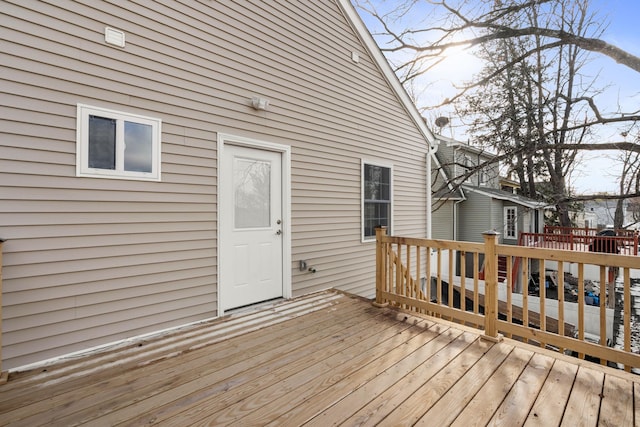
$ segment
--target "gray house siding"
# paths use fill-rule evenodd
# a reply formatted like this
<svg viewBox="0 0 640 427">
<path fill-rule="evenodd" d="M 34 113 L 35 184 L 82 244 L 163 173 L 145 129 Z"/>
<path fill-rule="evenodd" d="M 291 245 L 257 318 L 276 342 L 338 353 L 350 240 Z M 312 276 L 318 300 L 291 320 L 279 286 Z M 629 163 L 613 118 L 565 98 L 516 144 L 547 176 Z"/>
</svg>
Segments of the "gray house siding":
<svg viewBox="0 0 640 427">
<path fill-rule="evenodd" d="M 432 229 L 432 238 L 435 239 L 454 240 L 454 211 L 453 206 L 455 205 L 451 201 L 440 204 L 437 200 L 434 204 L 434 210 L 432 214 L 432 221 L 434 225 Z M 438 205 L 437 210 L 435 206 Z"/>
<path fill-rule="evenodd" d="M 483 242 L 482 233 L 496 227 L 496 212 L 497 207 L 492 199 L 482 196 L 472 192 L 465 192 L 467 200 L 463 203 L 459 204 L 459 229 L 458 240 L 464 241 L 479 242 Z"/>
<path fill-rule="evenodd" d="M 2 10 L 0 144 L 0 238 L 4 238 L 3 303 L 3 369 L 13 367 L 116 340 L 217 316 L 217 133 L 233 134 L 291 146 L 292 278 L 294 296 L 331 286 L 370 297 L 374 292 L 374 243 L 361 243 L 360 172 L 362 158 L 393 163 L 393 222 L 395 234 L 424 237 L 426 226 L 425 139 L 334 1 L 302 2 L 154 2 L 152 6 L 130 2 L 87 2 L 0 2 Z M 80 103 L 162 119 L 162 182 L 76 177 L 76 105 Z M 127 35 L 125 49 L 104 44 L 104 26 L 116 27 Z M 252 96 L 263 96 L 272 102 L 267 112 L 255 112 L 249 105 Z M 298 261 L 303 258 L 317 268 L 317 274 L 298 271 Z M 352 52 L 359 54 L 359 62 L 352 61 Z"/>
</svg>

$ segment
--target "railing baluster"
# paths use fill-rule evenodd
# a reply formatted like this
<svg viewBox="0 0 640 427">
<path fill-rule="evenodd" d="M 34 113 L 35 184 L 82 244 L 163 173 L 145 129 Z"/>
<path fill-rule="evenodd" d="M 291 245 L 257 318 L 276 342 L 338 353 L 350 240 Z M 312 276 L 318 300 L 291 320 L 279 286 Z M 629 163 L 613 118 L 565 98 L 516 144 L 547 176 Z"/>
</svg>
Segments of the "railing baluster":
<svg viewBox="0 0 640 427">
<path fill-rule="evenodd" d="M 431 278 L 432 274 L 431 263 L 431 248 L 426 246 L 425 255 L 426 263 L 425 268 L 426 266 L 425 283 L 425 299 L 430 302 L 432 297 L 431 286 Z"/>
<path fill-rule="evenodd" d="M 459 252 L 460 266 L 460 304 L 461 304 L 460 308 L 462 311 L 466 311 L 466 285 L 465 281 L 466 277 L 466 254 L 463 250 Z"/>
<path fill-rule="evenodd" d="M 585 336 L 584 321 L 584 314 L 585 310 L 584 306 L 585 302 L 584 293 L 584 264 L 579 262 L 578 269 L 578 340 L 584 341 Z M 579 358 L 584 360 L 584 353 L 579 353 Z"/>
<path fill-rule="evenodd" d="M 492 231 L 483 233 L 485 244 L 485 333 L 485 338 L 498 339 L 498 335 L 496 325 L 498 311 L 497 307 L 498 303 L 497 292 L 497 280 L 498 276 L 497 267 L 497 256 L 496 249 L 497 233 Z"/>
<path fill-rule="evenodd" d="M 402 281 L 402 272 L 400 266 L 401 265 L 400 261 L 402 258 L 402 244 L 398 242 L 396 252 L 396 270 L 395 274 L 396 286 L 396 292 L 400 295 L 404 295 L 404 287 Z M 400 305 L 403 306 L 405 305 Z"/>
<path fill-rule="evenodd" d="M 512 304 L 513 274 L 512 276 L 513 270 L 513 257 L 509 255 L 506 259 L 507 259 L 507 273 L 506 284 L 507 300 L 506 302 L 507 306 L 506 310 L 507 310 L 506 316 L 509 323 L 512 323 L 513 318 L 512 313 L 513 311 Z M 507 337 L 511 338 L 512 334 L 508 332 Z"/>
<path fill-rule="evenodd" d="M 442 277 L 441 254 L 441 250 L 439 247 L 437 250 L 437 284 L 436 293 L 437 297 L 436 300 L 437 304 L 442 304 Z"/>
<path fill-rule="evenodd" d="M 564 262 L 559 261 L 558 264 L 558 322 L 558 333 L 561 337 L 565 335 L 564 304 L 565 299 L 564 296 L 565 283 L 564 272 Z M 559 351 L 560 353 L 564 353 L 564 348 L 560 346 Z"/>
<path fill-rule="evenodd" d="M 407 244 L 406 247 L 406 277 L 403 277 L 404 289 L 405 295 L 408 296 L 413 297 L 413 292 L 411 288 L 409 279 L 411 276 L 410 272 L 411 270 L 411 245 Z"/>
<path fill-rule="evenodd" d="M 473 282 L 474 289 L 473 296 L 473 312 L 478 315 L 479 311 L 479 268 L 480 270 L 479 253 L 474 251 L 473 258 L 473 273 L 474 271 Z M 481 325 L 475 325 L 478 327 Z"/>
<path fill-rule="evenodd" d="M 454 264 L 453 261 L 454 250 L 450 249 L 448 252 L 449 269 L 448 272 L 448 306 L 453 307 L 454 292 L 453 291 L 453 282 L 454 278 L 453 269 Z"/>
<path fill-rule="evenodd" d="M 376 304 L 381 305 L 382 303 L 383 279 L 384 274 L 383 265 L 383 244 L 381 240 L 382 235 L 386 230 L 381 227 L 376 230 L 376 298 L 375 300 Z"/>
<path fill-rule="evenodd" d="M 394 293 L 397 291 L 395 287 L 394 279 L 395 277 L 394 273 L 395 263 L 392 258 L 393 248 L 393 243 L 389 242 L 387 247 L 388 253 L 388 258 L 387 278 L 388 288 L 389 292 Z"/>
<path fill-rule="evenodd" d="M 529 317 L 528 300 L 529 278 L 529 262 L 530 258 L 523 258 L 522 271 L 523 283 L 526 283 L 523 285 L 522 298 L 522 323 L 524 327 L 529 327 Z M 528 342 L 528 338 L 524 337 L 524 342 Z"/>
<path fill-rule="evenodd" d="M 624 281 L 624 298 L 623 302 L 624 308 L 624 352 L 631 352 L 631 296 L 630 269 L 625 267 L 623 273 Z M 631 371 L 631 366 L 625 364 L 625 370 L 629 372 Z"/>
<path fill-rule="evenodd" d="M 416 286 L 418 289 L 417 288 L 415 292 L 416 294 L 416 298 L 424 294 L 423 292 L 418 292 L 418 290 L 422 291 L 421 286 L 422 286 L 421 267 L 421 247 L 418 245 L 416 245 L 416 279 L 417 281 Z"/>
<path fill-rule="evenodd" d="M 605 266 L 600 266 L 600 292 L 599 305 L 600 323 L 599 327 L 600 333 L 600 345 L 606 346 L 606 339 L 607 337 L 606 328 L 606 267 Z M 607 360 L 601 358 L 601 364 L 606 365 Z"/>
<path fill-rule="evenodd" d="M 546 292 L 546 268 L 544 259 L 539 259 L 539 290 L 540 288 L 539 297 L 539 326 L 541 331 L 546 331 L 546 312 L 545 308 Z M 542 339 L 539 346 L 545 347 L 545 343 Z"/>
</svg>

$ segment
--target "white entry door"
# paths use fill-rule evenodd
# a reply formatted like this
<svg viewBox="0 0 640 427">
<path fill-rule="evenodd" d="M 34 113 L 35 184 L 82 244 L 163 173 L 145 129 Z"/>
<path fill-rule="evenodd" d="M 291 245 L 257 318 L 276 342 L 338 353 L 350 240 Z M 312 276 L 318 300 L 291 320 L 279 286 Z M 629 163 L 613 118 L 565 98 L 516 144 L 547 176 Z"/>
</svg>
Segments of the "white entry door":
<svg viewBox="0 0 640 427">
<path fill-rule="evenodd" d="M 278 152 L 224 144 L 221 167 L 223 199 L 219 201 L 219 208 L 224 219 L 221 223 L 221 262 L 220 305 L 223 311 L 283 296 L 283 266 L 282 165 L 282 153 Z"/>
</svg>

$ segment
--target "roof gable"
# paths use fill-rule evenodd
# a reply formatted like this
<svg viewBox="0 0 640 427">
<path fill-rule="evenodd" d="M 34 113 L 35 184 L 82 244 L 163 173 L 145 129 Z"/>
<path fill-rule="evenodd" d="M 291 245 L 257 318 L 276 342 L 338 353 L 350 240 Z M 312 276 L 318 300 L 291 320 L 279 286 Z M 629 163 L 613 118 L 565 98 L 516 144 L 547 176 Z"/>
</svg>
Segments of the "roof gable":
<svg viewBox="0 0 640 427">
<path fill-rule="evenodd" d="M 336 0 L 347 19 L 367 50 L 378 66 L 380 70 L 413 121 L 424 136 L 433 151 L 437 148 L 438 142 L 433 133 L 429 130 L 415 105 L 400 82 L 361 18 L 349 0 Z"/>
</svg>

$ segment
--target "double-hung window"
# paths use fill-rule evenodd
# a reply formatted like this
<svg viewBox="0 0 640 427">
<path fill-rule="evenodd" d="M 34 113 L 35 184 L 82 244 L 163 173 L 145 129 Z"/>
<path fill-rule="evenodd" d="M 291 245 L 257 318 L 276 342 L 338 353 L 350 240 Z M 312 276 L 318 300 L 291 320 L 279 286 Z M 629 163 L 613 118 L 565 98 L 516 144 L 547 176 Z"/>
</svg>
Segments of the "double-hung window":
<svg viewBox="0 0 640 427">
<path fill-rule="evenodd" d="M 78 104 L 77 109 L 77 175 L 82 176 L 157 181 L 160 181 L 161 149 L 161 120 L 159 119 Z"/>
<path fill-rule="evenodd" d="M 517 211 L 516 207 L 504 207 L 504 213 L 505 231 L 504 238 L 509 239 L 517 239 Z"/>
<path fill-rule="evenodd" d="M 362 237 L 363 241 L 375 240 L 375 228 L 379 226 L 385 226 L 391 229 L 392 197 L 392 168 L 388 166 L 371 163 L 363 161 L 362 164 Z"/>
</svg>

